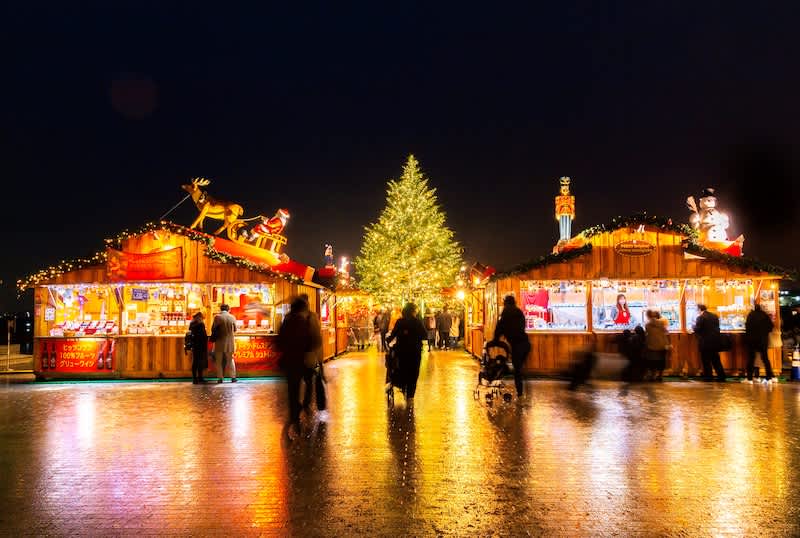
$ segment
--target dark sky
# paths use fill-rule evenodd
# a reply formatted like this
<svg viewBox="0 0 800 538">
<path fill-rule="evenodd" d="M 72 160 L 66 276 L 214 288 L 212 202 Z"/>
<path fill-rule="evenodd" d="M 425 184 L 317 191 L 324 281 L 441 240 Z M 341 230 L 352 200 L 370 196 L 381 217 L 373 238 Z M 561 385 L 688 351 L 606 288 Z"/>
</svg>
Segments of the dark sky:
<svg viewBox="0 0 800 538">
<path fill-rule="evenodd" d="M 523 8 L 484 2 L 478 6 L 377 2 L 352 8 L 340 2 L 238 11 L 225 3 L 179 2 L 9 2 L 0 9 L 0 42 L 4 51 L 1 118 L 5 232 L 0 308 L 16 310 L 14 280 L 36 269 L 99 249 L 105 237 L 157 218 L 184 196 L 179 185 L 195 175 L 212 178 L 211 195 L 241 202 L 247 216 L 290 208 L 287 252 L 297 260 L 319 267 L 326 241 L 334 244 L 337 256 L 358 254 L 363 226 L 376 219 L 385 202 L 385 180 L 398 176 L 409 152 L 418 157 L 468 258 L 502 268 L 548 252 L 558 236 L 552 209 L 560 175 L 571 175 L 578 206 L 573 231 L 641 210 L 686 221 L 685 198 L 716 186 L 722 207 L 732 214 L 731 235 L 746 234 L 745 254 L 782 265 L 800 266 L 797 217 L 800 72 L 796 2 L 553 2 Z M 188 202 L 172 217 L 188 225 L 196 213 Z"/>
</svg>

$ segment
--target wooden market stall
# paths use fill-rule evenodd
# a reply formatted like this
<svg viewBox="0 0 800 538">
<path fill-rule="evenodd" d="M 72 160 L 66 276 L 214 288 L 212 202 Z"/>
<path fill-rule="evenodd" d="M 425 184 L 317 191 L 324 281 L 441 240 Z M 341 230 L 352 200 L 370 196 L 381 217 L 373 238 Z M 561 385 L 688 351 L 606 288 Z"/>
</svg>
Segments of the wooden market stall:
<svg viewBox="0 0 800 538">
<path fill-rule="evenodd" d="M 732 335 L 734 343 L 732 351 L 720 354 L 728 376 L 743 372 L 746 364 L 746 351 L 743 340 L 745 318 L 755 302 L 759 303 L 779 328 L 778 281 L 785 275 L 779 268 L 700 246 L 688 227 L 643 215 L 614 220 L 609 226 L 599 226 L 581 233 L 553 253 L 493 277 L 485 289 L 484 334 L 491 338 L 505 295 L 513 295 L 526 317 L 527 330 L 532 349 L 525 364 L 527 374 L 555 374 L 566 371 L 576 350 L 588 348 L 595 339 L 598 351 L 616 351 L 615 338 L 623 329 L 645 324 L 645 311 L 655 309 L 667 320 L 672 348 L 670 363 L 675 366 L 685 357 L 690 375 L 699 375 L 701 363 L 692 329 L 698 314 L 698 304 L 704 304 L 720 318 L 721 330 Z M 624 323 L 616 314 L 617 300 L 626 298 L 632 319 Z M 770 360 L 779 373 L 781 365 L 780 349 L 770 349 Z M 473 344 L 472 354 L 479 354 Z"/>
<path fill-rule="evenodd" d="M 485 342 L 484 335 L 485 313 L 486 302 L 485 297 L 486 288 L 490 277 L 497 272 L 493 267 L 483 265 L 475 262 L 468 270 L 463 279 L 465 283 L 464 296 L 464 317 L 465 324 L 464 345 L 466 350 L 476 356 L 481 356 Z"/>
<path fill-rule="evenodd" d="M 324 308 L 327 290 L 311 282 L 314 269 L 246 242 L 211 236 L 176 224 L 161 222 L 107 241 L 107 249 L 91 258 L 64 263 L 31 276 L 21 285 L 34 288 L 35 374 L 40 378 L 171 378 L 190 377 L 191 357 L 183 348 L 184 336 L 192 315 L 199 310 L 205 314 L 208 329 L 221 304 L 226 303 L 237 320 L 236 355 L 238 377 L 274 374 L 277 370 L 276 333 L 293 297 L 304 293 L 308 295 L 311 309 L 317 312 Z M 332 334 L 323 335 L 325 358 L 334 355 Z"/>
<path fill-rule="evenodd" d="M 373 319 L 376 313 L 375 301 L 369 293 L 358 289 L 340 289 L 335 292 L 336 346 L 336 355 L 351 349 L 358 349 L 360 345 L 369 344 L 372 340 L 374 331 L 373 326 Z"/>
</svg>

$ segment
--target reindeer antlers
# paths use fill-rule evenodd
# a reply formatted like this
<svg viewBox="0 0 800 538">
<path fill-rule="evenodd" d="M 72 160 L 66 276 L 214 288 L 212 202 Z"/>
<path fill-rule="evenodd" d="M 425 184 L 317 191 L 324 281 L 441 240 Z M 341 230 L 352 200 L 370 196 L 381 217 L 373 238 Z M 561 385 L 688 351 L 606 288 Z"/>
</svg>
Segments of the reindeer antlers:
<svg viewBox="0 0 800 538">
<path fill-rule="evenodd" d="M 210 180 L 205 178 L 199 177 L 192 179 L 192 183 L 193 185 L 202 186 L 206 186 L 210 184 Z"/>
</svg>

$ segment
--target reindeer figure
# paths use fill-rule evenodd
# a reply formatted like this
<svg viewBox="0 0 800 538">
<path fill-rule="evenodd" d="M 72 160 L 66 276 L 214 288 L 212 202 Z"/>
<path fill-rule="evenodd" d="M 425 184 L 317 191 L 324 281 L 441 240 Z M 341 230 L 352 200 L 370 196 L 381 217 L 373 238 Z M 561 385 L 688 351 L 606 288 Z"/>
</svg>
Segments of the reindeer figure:
<svg viewBox="0 0 800 538">
<path fill-rule="evenodd" d="M 190 227 L 192 229 L 197 228 L 202 229 L 203 223 L 206 217 L 223 221 L 225 223 L 213 233 L 218 236 L 223 230 L 228 230 L 228 237 L 233 240 L 235 239 L 235 231 L 232 227 L 243 213 L 243 209 L 240 205 L 225 201 L 219 200 L 209 196 L 206 191 L 204 191 L 200 188 L 210 184 L 210 180 L 202 178 L 193 178 L 190 184 L 182 185 L 182 189 L 190 194 L 200 213 Z"/>
</svg>

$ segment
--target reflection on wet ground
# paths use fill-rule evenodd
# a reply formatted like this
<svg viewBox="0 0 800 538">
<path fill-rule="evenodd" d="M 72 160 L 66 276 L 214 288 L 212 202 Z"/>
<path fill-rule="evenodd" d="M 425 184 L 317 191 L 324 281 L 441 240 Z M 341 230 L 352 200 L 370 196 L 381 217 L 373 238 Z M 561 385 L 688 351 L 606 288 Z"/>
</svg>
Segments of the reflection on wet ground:
<svg viewBox="0 0 800 538">
<path fill-rule="evenodd" d="M 800 385 L 763 386 L 685 382 L 655 384 L 624 389 L 610 381 L 570 393 L 560 381 L 529 380 L 523 401 L 474 399 L 477 364 L 462 352 L 439 352 L 425 358 L 413 411 L 398 392 L 393 409 L 386 406 L 383 360 L 373 353 L 352 354 L 328 363 L 330 410 L 304 421 L 301 436 L 290 442 L 285 426 L 285 384 L 280 380 L 243 380 L 237 384 L 194 386 L 188 383 L 92 383 L 9 386 L 0 390 L 0 502 L 0 527 L 5 535 L 145 535 L 440 536 L 637 536 L 790 536 L 800 534 L 800 486 L 795 475 L 800 465 Z"/>
</svg>

